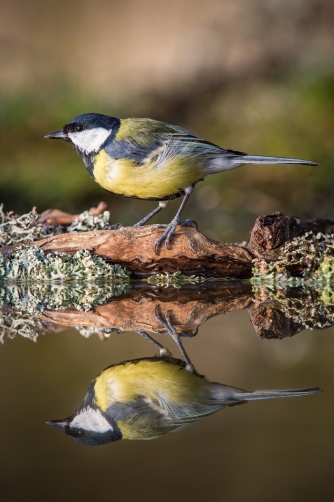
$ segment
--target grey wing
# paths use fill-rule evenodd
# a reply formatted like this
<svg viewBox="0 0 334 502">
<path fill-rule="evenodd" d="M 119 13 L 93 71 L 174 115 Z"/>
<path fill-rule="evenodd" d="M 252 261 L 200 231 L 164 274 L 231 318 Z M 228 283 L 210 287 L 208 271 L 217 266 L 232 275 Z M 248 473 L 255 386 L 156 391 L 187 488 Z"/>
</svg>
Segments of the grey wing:
<svg viewBox="0 0 334 502">
<path fill-rule="evenodd" d="M 204 161 L 224 156 L 244 155 L 243 153 L 230 150 L 226 150 L 216 145 L 198 137 L 185 129 L 181 127 L 163 123 L 149 119 L 144 119 L 139 121 L 139 123 L 143 122 L 144 126 L 137 128 L 137 135 L 133 136 L 131 135 L 121 140 L 108 143 L 104 148 L 110 156 L 115 159 L 119 159 L 128 158 L 138 163 L 139 166 L 144 165 L 153 161 L 156 168 L 163 167 L 169 160 L 179 156 L 201 157 Z"/>
<path fill-rule="evenodd" d="M 165 397 L 164 395 L 157 393 L 157 398 L 159 401 L 159 405 L 161 409 L 175 427 L 176 425 L 178 430 L 198 420 L 214 413 L 229 405 L 225 403 L 218 403 L 210 400 L 206 403 L 195 403 L 189 402 L 189 404 L 180 404 L 172 402 Z"/>
<path fill-rule="evenodd" d="M 164 133 L 162 138 L 156 143 L 156 148 L 152 150 L 151 155 L 157 154 L 156 163 L 156 168 L 162 167 L 167 161 L 174 157 L 188 155 L 192 157 L 200 157 L 208 160 L 209 161 L 217 157 L 230 157 L 246 155 L 245 153 L 237 151 L 224 149 L 212 143 L 198 137 L 192 134 L 188 131 L 178 126 L 173 126 L 174 131 Z"/>
<path fill-rule="evenodd" d="M 107 414 L 117 421 L 125 421 L 128 423 L 139 423 L 152 427 L 158 427 L 162 426 L 173 429 L 186 426 L 229 405 L 225 403 L 218 403 L 211 400 L 206 404 L 198 403 L 180 404 L 172 402 L 162 394 L 158 393 L 156 395 L 157 400 L 153 401 L 143 396 L 138 396 L 138 398 L 130 403 L 123 403 L 117 402 L 112 404 L 107 410 Z"/>
</svg>

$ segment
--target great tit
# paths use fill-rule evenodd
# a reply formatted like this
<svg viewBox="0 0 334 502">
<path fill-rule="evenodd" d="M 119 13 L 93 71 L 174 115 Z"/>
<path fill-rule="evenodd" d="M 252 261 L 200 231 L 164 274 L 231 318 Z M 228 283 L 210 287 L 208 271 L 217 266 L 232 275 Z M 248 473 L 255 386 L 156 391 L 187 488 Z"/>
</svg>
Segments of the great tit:
<svg viewBox="0 0 334 502">
<path fill-rule="evenodd" d="M 90 385 L 82 403 L 72 416 L 66 419 L 47 422 L 48 425 L 61 429 L 68 435 L 81 444 L 94 446 L 116 441 L 121 439 L 144 440 L 156 438 L 168 433 L 181 430 L 202 418 L 227 407 L 249 402 L 247 401 L 299 396 L 317 393 L 321 391 L 318 387 L 292 390 L 261 390 L 249 391 L 209 381 L 195 371 L 187 371 L 185 362 L 178 359 L 157 357 L 126 361 L 109 367 L 102 372 Z"/>
<path fill-rule="evenodd" d="M 248 155 L 242 152 L 224 149 L 198 137 L 183 128 L 147 118 L 135 118 L 121 119 L 95 113 L 88 113 L 73 117 L 62 129 L 47 134 L 45 138 L 63 140 L 72 144 L 82 158 L 91 177 L 106 190 L 128 197 L 160 201 L 158 206 L 135 225 L 140 227 L 177 197 L 184 196 L 176 215 L 156 242 L 155 249 L 165 240 L 165 244 L 168 249 L 174 231 L 179 224 L 190 224 L 190 219 L 182 223 L 180 219 L 182 211 L 193 190 L 195 184 L 204 179 L 207 175 L 237 168 L 246 164 L 293 164 L 318 165 L 317 162 L 298 159 Z"/>
</svg>

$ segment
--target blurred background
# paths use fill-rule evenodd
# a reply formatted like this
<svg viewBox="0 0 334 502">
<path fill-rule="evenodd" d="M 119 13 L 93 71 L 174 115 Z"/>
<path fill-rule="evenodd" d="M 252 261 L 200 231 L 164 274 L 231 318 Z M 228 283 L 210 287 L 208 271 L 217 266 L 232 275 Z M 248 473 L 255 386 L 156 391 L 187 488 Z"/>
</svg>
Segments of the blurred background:
<svg viewBox="0 0 334 502">
<path fill-rule="evenodd" d="M 321 161 L 320 167 L 292 166 L 246 166 L 238 170 L 208 178 L 197 187 L 184 216 L 198 220 L 202 232 L 214 238 L 228 240 L 246 239 L 256 216 L 277 210 L 302 217 L 334 217 L 332 199 L 334 192 L 332 133 L 334 125 L 334 33 L 333 29 L 334 3 L 326 0 L 173 0 L 158 2 L 151 0 L 98 0 L 93 2 L 86 0 L 33 0 L 3 0 L 1 4 L 0 31 L 0 200 L 5 203 L 5 209 L 26 212 L 36 205 L 40 212 L 51 207 L 76 212 L 87 209 L 101 200 L 107 201 L 113 222 L 134 223 L 155 206 L 154 202 L 131 200 L 107 193 L 91 180 L 80 159 L 68 145 L 43 140 L 45 134 L 60 127 L 76 114 L 93 111 L 121 117 L 145 116 L 180 125 L 208 140 L 224 147 L 256 154 L 296 157 Z M 153 221 L 165 222 L 174 215 L 179 201 L 175 201 Z"/>
<path fill-rule="evenodd" d="M 59 128 L 72 117 L 83 112 L 98 112 L 120 117 L 143 116 L 177 124 L 220 146 L 256 154 L 296 157 L 321 161 L 321 166 L 249 166 L 209 178 L 197 186 L 184 215 L 197 220 L 204 234 L 229 241 L 246 239 L 256 217 L 274 211 L 305 217 L 334 217 L 334 140 L 334 2 L 325 0 L 115 0 L 2 0 L 0 20 L 0 197 L 6 209 L 24 213 L 36 205 L 39 212 L 52 207 L 77 213 L 106 200 L 113 222 L 134 223 L 155 207 L 155 203 L 128 199 L 105 192 L 91 180 L 80 159 L 69 145 L 43 140 L 45 134 Z M 137 335 L 127 333 L 104 344 L 95 337 L 86 340 L 73 330 L 41 337 L 36 344 L 21 338 L 6 341 L 0 352 L 1 410 L 1 493 L 4 500 L 21 501 L 106 500 L 107 496 L 123 500 L 195 501 L 212 500 L 271 502 L 333 501 L 334 487 L 332 472 L 334 457 L 333 417 L 333 371 L 334 329 L 304 333 L 282 341 L 257 339 L 245 311 L 209 320 L 195 339 L 184 342 L 197 369 L 212 380 L 247 388 L 288 388 L 318 385 L 327 391 L 322 395 L 293 400 L 255 403 L 226 410 L 197 423 L 185 431 L 148 442 L 123 442 L 96 448 L 81 447 L 43 422 L 68 416 L 79 404 L 91 380 L 105 367 L 121 360 L 153 355 L 155 351 Z M 167 222 L 175 213 L 178 200 L 152 221 Z M 164 342 L 172 349 L 172 342 L 165 337 Z"/>
</svg>

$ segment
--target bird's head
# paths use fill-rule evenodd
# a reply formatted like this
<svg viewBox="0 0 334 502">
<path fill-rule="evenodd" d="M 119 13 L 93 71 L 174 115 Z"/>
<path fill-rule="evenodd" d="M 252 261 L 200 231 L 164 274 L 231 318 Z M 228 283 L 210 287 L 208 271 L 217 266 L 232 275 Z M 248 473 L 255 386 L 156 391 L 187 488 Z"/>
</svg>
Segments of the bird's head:
<svg viewBox="0 0 334 502">
<path fill-rule="evenodd" d="M 77 442 L 86 445 L 95 446 L 117 441 L 117 440 L 122 439 L 122 435 L 115 421 L 107 419 L 107 417 L 96 407 L 88 406 L 79 408 L 70 418 L 62 420 L 54 420 L 46 423 L 48 425 L 63 430 L 66 434 L 72 438 Z"/>
<path fill-rule="evenodd" d="M 81 155 L 92 155 L 97 153 L 108 138 L 111 139 L 115 136 L 119 128 L 120 120 L 116 118 L 105 115 L 94 113 L 87 113 L 75 117 L 65 124 L 62 129 L 49 133 L 44 137 L 48 139 L 60 139 L 72 144 Z"/>
</svg>

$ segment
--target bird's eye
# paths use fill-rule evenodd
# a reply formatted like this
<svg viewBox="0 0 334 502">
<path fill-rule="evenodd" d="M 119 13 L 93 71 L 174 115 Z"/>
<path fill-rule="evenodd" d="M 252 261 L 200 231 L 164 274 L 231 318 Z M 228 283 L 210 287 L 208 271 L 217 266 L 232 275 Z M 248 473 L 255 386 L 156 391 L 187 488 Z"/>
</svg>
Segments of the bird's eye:
<svg viewBox="0 0 334 502">
<path fill-rule="evenodd" d="M 80 124 L 79 124 L 75 126 L 75 130 L 76 132 L 80 132 L 83 131 L 83 126 Z"/>
</svg>

